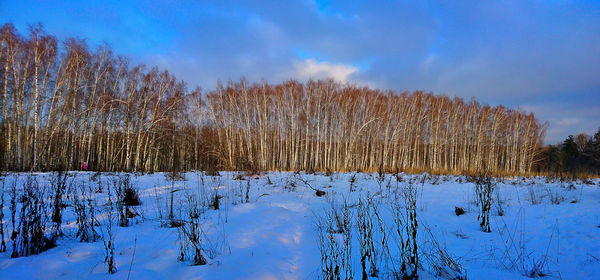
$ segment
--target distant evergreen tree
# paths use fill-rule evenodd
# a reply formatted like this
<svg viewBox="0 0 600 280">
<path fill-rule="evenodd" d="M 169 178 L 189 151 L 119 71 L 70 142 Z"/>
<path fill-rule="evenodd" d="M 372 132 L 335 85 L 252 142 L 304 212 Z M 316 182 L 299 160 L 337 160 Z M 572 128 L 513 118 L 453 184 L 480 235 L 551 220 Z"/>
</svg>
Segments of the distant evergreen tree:
<svg viewBox="0 0 600 280">
<path fill-rule="evenodd" d="M 563 166 L 569 171 L 574 171 L 575 169 L 576 161 L 579 155 L 578 147 L 574 139 L 574 135 L 569 135 L 566 140 L 562 143 L 561 148 L 563 155 L 564 155 L 563 160 Z"/>
<path fill-rule="evenodd" d="M 594 135 L 591 141 L 590 142 L 590 153 L 591 157 L 594 162 L 594 167 L 595 165 L 596 169 L 600 169 L 600 127 L 597 132 Z"/>
<path fill-rule="evenodd" d="M 557 147 L 552 145 L 551 144 L 549 153 L 550 157 L 551 166 L 551 170 L 556 171 L 562 171 L 564 167 L 564 156 L 563 152 Z"/>
</svg>

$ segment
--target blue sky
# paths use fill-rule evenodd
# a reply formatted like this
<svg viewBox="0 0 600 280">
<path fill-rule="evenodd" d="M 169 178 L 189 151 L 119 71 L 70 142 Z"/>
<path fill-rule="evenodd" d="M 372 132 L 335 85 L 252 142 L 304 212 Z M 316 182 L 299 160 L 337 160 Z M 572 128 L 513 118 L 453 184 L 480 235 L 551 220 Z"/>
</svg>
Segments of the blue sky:
<svg viewBox="0 0 600 280">
<path fill-rule="evenodd" d="M 107 41 L 117 53 L 130 57 L 133 61 L 166 68 L 193 88 L 197 85 L 207 90 L 213 89 L 218 78 L 224 81 L 244 77 L 251 81 L 279 82 L 290 78 L 301 79 L 332 77 L 340 81 L 387 89 L 406 90 L 417 89 L 469 99 L 473 97 L 482 102 L 533 111 L 540 120 L 548 121 L 546 143 L 556 143 L 568 135 L 583 132 L 593 134 L 600 126 L 600 1 L 311 1 L 67 1 L 0 1 L 0 23 L 11 22 L 24 34 L 28 24 L 41 22 L 49 33 L 61 38 L 74 37 L 86 38 L 91 47 Z"/>
</svg>

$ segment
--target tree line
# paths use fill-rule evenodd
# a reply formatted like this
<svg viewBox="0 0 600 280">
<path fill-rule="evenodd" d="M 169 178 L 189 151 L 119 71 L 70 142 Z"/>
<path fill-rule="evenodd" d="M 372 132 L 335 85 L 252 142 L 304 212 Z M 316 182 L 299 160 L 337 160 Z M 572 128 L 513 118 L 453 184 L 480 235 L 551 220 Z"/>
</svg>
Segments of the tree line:
<svg viewBox="0 0 600 280">
<path fill-rule="evenodd" d="M 91 51 L 83 39 L 69 38 L 60 43 L 39 25 L 31 26 L 26 37 L 20 34 L 9 22 L 0 28 L 0 131 L 3 139 L 0 144 L 0 165 L 3 170 L 64 170 L 80 169 L 84 161 L 92 170 L 111 171 L 156 171 L 202 169 L 311 170 L 427 170 L 439 172 L 468 172 L 486 169 L 496 173 L 523 174 L 539 169 L 545 126 L 533 114 L 500 106 L 491 107 L 477 102 L 419 91 L 409 92 L 386 91 L 339 83 L 329 80 L 298 82 L 293 80 L 279 84 L 230 82 L 204 94 L 200 89 L 188 90 L 185 84 L 166 71 L 141 65 L 132 65 L 126 58 L 115 55 L 106 44 Z"/>
<path fill-rule="evenodd" d="M 575 136 L 570 135 L 562 142 L 556 145 L 549 145 L 542 148 L 540 156 L 541 159 L 537 167 L 540 172 L 562 175 L 581 174 L 596 176 L 600 175 L 600 127 L 597 132 L 592 136 L 582 133 Z"/>
<path fill-rule="evenodd" d="M 31 26 L 27 38 L 19 35 L 12 24 L 4 24 L 0 30 L 1 94 L 2 168 L 6 170 L 34 170 L 79 169 L 84 161 L 96 170 L 159 170 L 175 164 L 172 152 L 187 149 L 188 143 L 178 137 L 184 130 L 181 115 L 186 99 L 193 99 L 197 94 L 186 92 L 185 84 L 166 71 L 139 65 L 131 66 L 126 58 L 114 55 L 109 47 L 104 45 L 91 52 L 84 40 L 73 38 L 66 39 L 60 46 L 56 38 L 45 33 L 41 25 Z"/>
<path fill-rule="evenodd" d="M 544 127 L 532 114 L 499 106 L 493 107 L 482 105 L 475 101 L 465 102 L 461 99 L 417 91 L 411 93 L 376 90 L 340 84 L 330 81 L 310 81 L 304 84 L 293 81 L 273 86 L 262 84 L 247 85 L 244 80 L 211 93 L 207 97 L 208 108 L 211 115 L 212 127 L 216 132 L 219 153 L 227 166 L 234 167 L 252 166 L 261 169 L 292 170 L 345 170 L 410 169 L 455 172 L 474 171 L 486 168 L 494 172 L 523 173 L 531 171 L 541 144 Z"/>
</svg>

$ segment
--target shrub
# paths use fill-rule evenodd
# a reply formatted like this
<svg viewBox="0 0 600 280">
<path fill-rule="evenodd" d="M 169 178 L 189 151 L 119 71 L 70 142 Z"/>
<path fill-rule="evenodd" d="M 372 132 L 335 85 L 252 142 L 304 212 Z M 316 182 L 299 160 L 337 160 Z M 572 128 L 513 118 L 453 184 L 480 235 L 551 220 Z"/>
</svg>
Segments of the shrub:
<svg viewBox="0 0 600 280">
<path fill-rule="evenodd" d="M 95 201 L 93 197 L 93 190 L 82 184 L 79 188 L 74 190 L 72 207 L 76 218 L 76 223 L 78 228 L 76 236 L 82 242 L 95 242 L 99 236 L 95 228 L 97 222 L 95 216 Z"/>
<path fill-rule="evenodd" d="M 415 279 L 419 277 L 417 273 L 420 263 L 417 239 L 419 226 L 417 216 L 417 187 L 412 183 L 408 183 L 403 190 L 404 206 L 404 215 L 402 215 L 400 210 L 396 209 L 395 219 L 398 235 L 402 235 L 402 229 L 404 227 L 405 241 L 401 248 L 401 274 L 404 279 Z"/>
<path fill-rule="evenodd" d="M 122 227 L 126 227 L 130 224 L 128 219 L 137 215 L 136 211 L 132 208 L 129 207 L 141 205 L 137 189 L 131 183 L 129 175 L 128 174 L 123 176 L 113 178 L 113 186 L 118 203 L 117 207 L 119 212 L 120 224 L 118 224 Z"/>
<path fill-rule="evenodd" d="M 379 166 L 376 178 L 377 183 L 378 183 L 380 193 L 382 191 L 382 187 L 384 180 L 385 182 L 386 177 L 385 170 L 384 172 L 383 165 L 379 165 Z"/>
<path fill-rule="evenodd" d="M 224 197 L 218 194 L 218 189 L 215 189 L 214 194 L 213 196 L 211 205 L 213 209 L 218 210 L 220 209 L 220 199 Z"/>
<path fill-rule="evenodd" d="M 353 192 L 354 190 L 354 185 L 356 181 L 356 173 L 354 173 L 350 178 L 349 180 L 350 184 L 350 192 Z"/>
<path fill-rule="evenodd" d="M 467 275 L 463 267 L 459 261 L 459 258 L 448 252 L 447 248 L 441 246 L 429 228 L 425 227 L 425 232 L 428 233 L 428 239 L 425 243 L 422 252 L 425 261 L 429 267 L 435 274 L 436 277 L 440 278 L 456 280 L 467 280 Z"/>
<path fill-rule="evenodd" d="M 115 250 L 114 243 L 114 232 L 112 227 L 114 222 L 113 209 L 114 211 L 113 201 L 111 193 L 110 188 L 108 188 L 108 192 L 107 215 L 107 220 L 105 226 L 105 230 L 106 230 L 103 234 L 103 242 L 105 250 L 105 257 L 104 262 L 107 267 L 107 271 L 109 274 L 113 274 L 117 272 L 116 265 L 114 259 Z"/>
<path fill-rule="evenodd" d="M 558 227 L 556 224 L 548 240 L 548 244 L 544 252 L 536 252 L 529 246 L 523 232 L 523 212 L 519 212 L 520 217 L 514 226 L 510 227 L 504 223 L 503 227 L 499 230 L 499 235 L 502 240 L 503 248 L 500 249 L 501 257 L 498 261 L 507 269 L 517 271 L 523 276 L 531 278 L 535 278 L 548 276 L 550 272 L 549 266 L 550 260 L 548 256 L 554 234 L 558 232 Z M 514 229 L 512 232 L 510 228 Z"/>
<path fill-rule="evenodd" d="M 123 191 L 124 193 L 122 203 L 127 206 L 137 206 L 141 205 L 141 202 L 136 188 L 129 184 L 124 187 Z"/>
<path fill-rule="evenodd" d="M 324 216 L 317 216 L 316 220 L 318 235 L 318 240 L 321 257 L 321 273 L 322 279 L 352 279 L 353 275 L 351 248 L 352 217 L 347 202 L 342 207 L 338 206 L 331 200 L 331 205 Z"/>
<path fill-rule="evenodd" d="M 556 205 L 558 205 L 566 200 L 565 196 L 557 190 L 550 187 L 549 186 L 546 190 L 551 203 L 551 204 Z"/>
<path fill-rule="evenodd" d="M 376 255 L 377 254 L 375 244 L 373 232 L 373 217 L 371 214 L 372 201 L 368 200 L 366 201 L 360 200 L 356 209 L 357 215 L 356 214 L 357 220 L 356 222 L 357 226 L 359 235 L 358 234 L 360 249 L 360 253 L 361 259 L 360 259 L 362 271 L 362 279 L 368 279 L 369 276 L 374 277 L 378 276 L 377 260 Z M 367 272 L 367 261 L 369 264 L 368 274 Z"/>
<path fill-rule="evenodd" d="M 495 183 L 493 179 L 490 175 L 486 173 L 482 173 L 475 178 L 475 193 L 477 205 L 479 209 L 478 219 L 480 226 L 481 230 L 485 232 L 491 232 L 490 223 L 490 212 L 492 204 L 492 195 L 494 191 L 495 187 Z"/>
<path fill-rule="evenodd" d="M 30 174 L 26 179 L 20 199 L 21 205 L 18 227 L 14 229 L 11 237 L 13 240 L 13 251 L 11 255 L 12 258 L 31 255 L 40 253 L 55 246 L 55 240 L 45 237 L 46 224 L 48 215 L 46 205 L 44 198 L 46 193 L 46 189 L 38 184 L 36 179 Z"/>
<path fill-rule="evenodd" d="M 498 190 L 495 191 L 496 195 L 496 205 L 497 215 L 500 216 L 504 216 L 505 210 L 504 212 L 504 207 L 505 201 L 501 198 L 500 193 Z"/>
<path fill-rule="evenodd" d="M 51 188 L 52 194 L 52 221 L 54 224 L 54 236 L 61 236 L 62 234 L 61 228 L 62 222 L 62 218 L 63 210 L 66 205 L 63 201 L 63 197 L 66 191 L 67 175 L 65 172 L 58 171 L 55 175 L 50 181 Z"/>
<path fill-rule="evenodd" d="M 176 170 L 174 170 L 166 173 L 165 172 L 165 176 L 167 180 L 172 181 L 180 181 L 185 180 L 185 174 Z"/>
<path fill-rule="evenodd" d="M 1 240 L 0 245 L 0 253 L 2 252 L 6 252 L 7 246 L 6 248 L 4 229 L 4 213 L 5 193 L 5 182 L 0 178 L 1 182 L 0 195 L 0 236 Z"/>
<path fill-rule="evenodd" d="M 192 265 L 203 265 L 207 264 L 207 258 L 205 255 L 203 247 L 203 241 L 204 235 L 201 228 L 200 217 L 202 213 L 202 210 L 195 195 L 189 195 L 187 199 L 187 207 L 188 213 L 187 218 L 180 227 L 178 227 L 180 247 L 180 254 L 178 258 L 179 261 L 184 261 L 188 259 L 192 260 Z"/>
<path fill-rule="evenodd" d="M 541 198 L 535 186 L 529 186 L 528 189 L 528 195 L 529 193 L 528 199 L 532 205 L 535 205 L 541 203 Z"/>
</svg>

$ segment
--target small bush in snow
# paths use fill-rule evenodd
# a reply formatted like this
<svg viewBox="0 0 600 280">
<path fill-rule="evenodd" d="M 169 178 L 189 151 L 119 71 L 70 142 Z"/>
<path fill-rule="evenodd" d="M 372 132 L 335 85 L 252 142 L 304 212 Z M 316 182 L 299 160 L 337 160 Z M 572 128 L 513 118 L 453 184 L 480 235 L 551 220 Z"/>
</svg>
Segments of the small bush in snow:
<svg viewBox="0 0 600 280">
<path fill-rule="evenodd" d="M 173 170 L 173 171 L 165 173 L 165 176 L 168 181 L 181 181 L 185 180 L 185 174 L 176 170 Z"/>
<path fill-rule="evenodd" d="M 95 242 L 99 236 L 95 228 L 96 223 L 95 200 L 93 197 L 93 190 L 86 185 L 82 185 L 78 188 L 75 188 L 72 195 L 73 199 L 72 207 L 76 218 L 77 230 L 76 237 L 82 242 Z"/>
<path fill-rule="evenodd" d="M 425 231 L 428 235 L 428 239 L 424 244 L 422 251 L 423 258 L 429 269 L 433 271 L 436 277 L 440 278 L 456 280 L 467 280 L 467 274 L 460 262 L 460 259 L 448 252 L 447 248 L 441 246 L 429 228 L 425 227 Z"/>
<path fill-rule="evenodd" d="M 383 165 L 380 165 L 378 169 L 377 175 L 376 178 L 377 184 L 378 182 L 380 192 L 382 191 L 382 187 L 384 182 L 386 178 L 386 176 L 385 172 L 383 168 Z"/>
<path fill-rule="evenodd" d="M 566 200 L 565 196 L 561 193 L 560 193 L 558 189 L 550 187 L 549 186 L 546 190 L 551 203 L 551 204 L 556 205 L 558 205 Z"/>
<path fill-rule="evenodd" d="M 54 224 L 54 228 L 53 228 L 55 236 L 62 236 L 62 230 L 61 230 L 63 210 L 66 206 L 63 200 L 67 187 L 67 174 L 59 171 L 55 175 L 50 181 L 52 201 L 52 221 Z"/>
<path fill-rule="evenodd" d="M 40 253 L 55 246 L 54 240 L 45 236 L 46 225 L 48 216 L 46 204 L 44 198 L 46 194 L 46 188 L 38 184 L 37 180 L 29 174 L 23 187 L 23 192 L 20 198 L 21 206 L 18 227 L 14 229 L 11 237 L 13 240 L 13 251 L 11 255 L 12 258 L 31 255 Z"/>
<path fill-rule="evenodd" d="M 534 205 L 541 203 L 541 199 L 542 201 L 540 194 L 539 194 L 536 186 L 529 186 L 528 189 L 528 199 L 531 204 Z"/>
<path fill-rule="evenodd" d="M 16 176 L 13 181 L 10 188 L 10 197 L 11 197 L 9 205 L 9 211 L 11 219 L 12 232 L 10 238 L 12 242 L 13 252 L 14 254 L 14 251 L 17 246 L 17 241 L 16 237 L 18 236 L 17 219 L 16 217 L 17 213 L 17 202 L 18 198 L 17 185 L 17 181 L 19 180 L 19 176 Z"/>
<path fill-rule="evenodd" d="M 110 188 L 108 188 L 108 201 L 106 209 L 107 214 L 107 218 L 105 226 L 105 232 L 103 232 L 103 242 L 105 250 L 105 257 L 104 262 L 107 267 L 107 271 L 109 274 L 113 274 L 117 272 L 117 270 L 114 258 L 115 251 L 114 242 L 114 232 L 112 227 L 114 222 L 114 214 L 113 216 L 114 207 L 113 200 Z"/>
<path fill-rule="evenodd" d="M 0 193 L 0 236 L 1 240 L 0 245 L 0 253 L 2 252 L 6 252 L 7 247 L 5 242 L 4 219 L 4 213 L 5 193 L 5 181 L 0 178 L 1 182 Z"/>
<path fill-rule="evenodd" d="M 496 205 L 496 212 L 498 216 L 504 216 L 505 213 L 504 206 L 506 202 L 501 198 L 500 193 L 498 190 L 495 191 L 496 195 L 496 201 L 495 199 Z"/>
<path fill-rule="evenodd" d="M 223 196 L 221 195 L 219 195 L 218 190 L 219 189 L 215 188 L 214 193 L 212 197 L 212 201 L 211 206 L 214 210 L 219 210 L 220 208 L 220 201 Z"/>
<path fill-rule="evenodd" d="M 250 181 L 248 181 L 245 189 L 245 203 L 249 203 L 249 199 L 250 187 Z"/>
<path fill-rule="evenodd" d="M 356 173 L 355 173 L 350 177 L 349 181 L 350 185 L 350 192 L 353 192 L 354 190 L 354 185 L 356 181 Z"/>
<path fill-rule="evenodd" d="M 478 219 L 480 226 L 481 230 L 485 232 L 491 232 L 490 223 L 490 212 L 492 204 L 492 195 L 494 191 L 495 185 L 494 179 L 488 174 L 479 174 L 475 179 L 475 193 L 477 205 L 479 209 Z"/>
<path fill-rule="evenodd" d="M 202 209 L 195 195 L 189 195 L 187 199 L 187 208 L 188 212 L 187 218 L 178 229 L 180 240 L 180 254 L 178 258 L 179 261 L 191 260 L 192 265 L 203 265 L 207 264 L 207 259 L 203 247 L 203 235 L 202 226 L 200 219 L 203 210 Z"/>
<path fill-rule="evenodd" d="M 217 168 L 216 167 L 212 167 L 208 169 L 205 172 L 206 175 L 208 176 L 212 176 L 212 177 L 216 176 L 220 176 L 220 174 Z"/>
<path fill-rule="evenodd" d="M 419 226 L 417 216 L 417 189 L 416 185 L 412 183 L 408 183 L 403 190 L 404 206 L 404 216 L 399 209 L 395 209 L 395 217 L 396 229 L 399 236 L 402 236 L 402 230 L 404 230 L 405 240 L 401 248 L 401 263 L 400 270 L 403 279 L 418 279 L 418 271 L 420 264 L 417 239 Z"/>
<path fill-rule="evenodd" d="M 137 189 L 136 189 L 131 185 L 126 185 L 123 190 L 124 194 L 123 195 L 123 199 L 122 203 L 126 205 L 127 206 L 137 206 L 141 205 L 141 202 L 138 193 Z"/>
<path fill-rule="evenodd" d="M 327 210 L 324 216 L 316 218 L 318 236 L 319 248 L 321 255 L 321 273 L 322 279 L 332 280 L 337 279 L 353 279 L 352 254 L 351 234 L 352 222 L 351 212 L 346 202 L 342 207 L 338 206 L 332 201 L 330 209 Z"/>
<path fill-rule="evenodd" d="M 131 183 L 129 174 L 128 174 L 113 179 L 113 187 L 116 197 L 120 223 L 118 224 L 122 227 L 127 227 L 129 224 L 129 219 L 134 217 L 138 215 L 133 206 L 137 206 L 141 205 L 141 201 L 139 197 L 138 192 L 134 185 Z"/>
<path fill-rule="evenodd" d="M 535 278 L 544 277 L 550 275 L 549 262 L 550 260 L 548 255 L 555 232 L 558 230 L 557 225 L 553 230 L 544 252 L 535 252 L 528 244 L 523 229 L 523 213 L 520 212 L 521 217 L 514 226 L 510 227 L 505 223 L 499 232 L 504 247 L 500 250 L 501 256 L 498 261 L 507 269 L 517 271 L 523 276 L 531 278 Z"/>
<path fill-rule="evenodd" d="M 373 223 L 373 217 L 371 211 L 372 201 L 368 199 L 366 200 L 360 200 L 356 210 L 356 222 L 358 230 L 358 236 L 360 248 L 360 259 L 362 271 L 362 279 L 368 279 L 368 277 L 378 277 L 377 255 L 374 238 Z M 367 271 L 367 263 L 370 265 Z"/>
<path fill-rule="evenodd" d="M 119 213 L 119 226 L 123 227 L 127 227 L 129 225 L 129 221 L 127 215 L 127 210 L 128 206 L 124 203 L 125 199 L 125 189 L 129 182 L 129 175 L 125 175 L 127 176 L 117 177 L 113 178 L 113 189 L 116 196 L 117 204 L 117 209 Z"/>
</svg>

